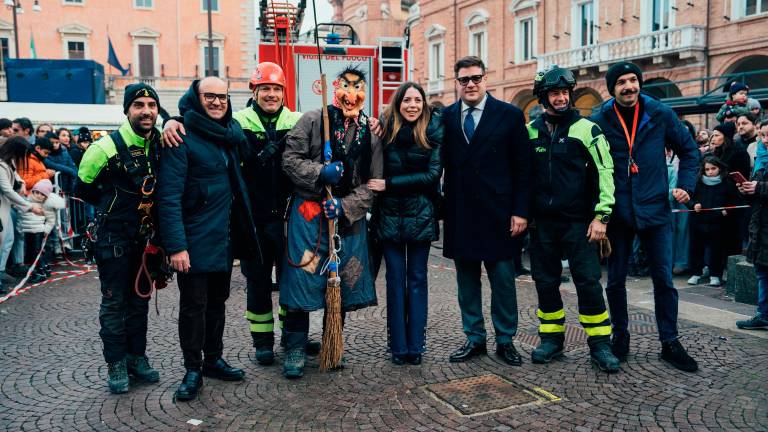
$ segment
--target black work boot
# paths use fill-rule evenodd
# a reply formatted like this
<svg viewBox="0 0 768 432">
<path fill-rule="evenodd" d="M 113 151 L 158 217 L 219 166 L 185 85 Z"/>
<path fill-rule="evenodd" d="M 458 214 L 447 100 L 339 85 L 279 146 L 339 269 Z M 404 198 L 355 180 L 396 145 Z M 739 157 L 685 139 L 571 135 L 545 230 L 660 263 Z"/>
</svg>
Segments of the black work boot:
<svg viewBox="0 0 768 432">
<path fill-rule="evenodd" d="M 629 332 L 613 332 L 611 339 L 611 350 L 615 357 L 621 361 L 626 361 L 629 352 L 630 336 Z"/>
<path fill-rule="evenodd" d="M 110 392 L 114 394 L 121 394 L 129 391 L 129 379 L 127 369 L 126 358 L 115 362 L 108 363 L 108 378 L 107 382 Z"/>
<path fill-rule="evenodd" d="M 548 363 L 553 359 L 563 354 L 564 348 L 564 335 L 558 336 L 541 337 L 541 341 L 538 347 L 533 350 L 531 354 L 531 358 L 533 363 L 541 364 Z"/>
<path fill-rule="evenodd" d="M 257 346 L 255 349 L 255 358 L 258 364 L 265 366 L 268 365 L 273 365 L 275 357 L 273 347 L 271 346 Z"/>
<path fill-rule="evenodd" d="M 219 357 L 215 359 L 206 359 L 203 364 L 202 371 L 203 376 L 218 379 L 225 381 L 239 381 L 244 380 L 245 372 L 241 369 L 230 366 L 223 358 Z"/>
<path fill-rule="evenodd" d="M 173 396 L 176 401 L 189 401 L 195 399 L 199 391 L 203 384 L 202 373 L 200 369 L 188 369 L 179 387 Z"/>
<path fill-rule="evenodd" d="M 685 349 L 677 339 L 669 342 L 662 342 L 662 350 L 659 356 L 660 359 L 669 363 L 676 368 L 688 372 L 694 372 L 698 370 L 698 364 L 693 358 L 689 356 Z"/>
<path fill-rule="evenodd" d="M 155 383 L 160 380 L 159 372 L 152 368 L 148 362 L 148 358 L 144 355 L 134 355 L 128 354 L 126 357 L 128 373 L 146 382 Z"/>
<path fill-rule="evenodd" d="M 590 353 L 591 361 L 601 370 L 605 372 L 612 373 L 620 371 L 620 362 L 617 357 L 613 354 L 611 346 L 607 340 L 590 345 Z"/>
<path fill-rule="evenodd" d="M 308 334 L 301 332 L 285 332 L 284 337 L 286 344 L 286 357 L 284 361 L 283 374 L 287 379 L 294 379 L 302 377 L 306 359 L 306 347 L 308 339 Z"/>
<path fill-rule="evenodd" d="M 319 354 L 321 349 L 321 342 L 313 339 L 309 339 L 306 345 L 305 352 L 306 350 L 307 355 L 311 356 L 315 356 Z"/>
</svg>

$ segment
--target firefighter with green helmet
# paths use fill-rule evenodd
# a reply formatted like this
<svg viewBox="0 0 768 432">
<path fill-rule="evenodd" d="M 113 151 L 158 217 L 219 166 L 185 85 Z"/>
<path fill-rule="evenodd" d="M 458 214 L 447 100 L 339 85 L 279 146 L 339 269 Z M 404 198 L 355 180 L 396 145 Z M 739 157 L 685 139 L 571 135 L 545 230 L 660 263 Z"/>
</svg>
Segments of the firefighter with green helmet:
<svg viewBox="0 0 768 432">
<path fill-rule="evenodd" d="M 301 117 L 301 113 L 293 112 L 284 105 L 285 73 L 279 65 L 269 62 L 263 62 L 258 64 L 250 80 L 249 87 L 253 94 L 248 107 L 234 113 L 233 118 L 241 125 L 249 144 L 241 149 L 242 170 L 252 204 L 254 218 L 264 260 L 241 260 L 241 270 L 247 281 L 247 307 L 245 315 L 248 322 L 255 349 L 255 360 L 262 365 L 271 365 L 274 361 L 274 319 L 272 297 L 272 270 L 274 265 L 278 279 L 284 251 L 283 219 L 292 190 L 292 184 L 282 170 L 282 154 L 285 147 L 285 136 Z M 171 145 L 182 139 L 177 132 L 183 133 L 183 127 L 175 119 L 166 123 L 164 136 Z M 315 353 L 320 350 L 316 342 L 308 346 L 309 351 Z M 280 308 L 278 315 L 281 327 L 285 312 Z"/>
<path fill-rule="evenodd" d="M 534 152 L 534 198 L 532 207 L 531 242 L 530 248 L 532 276 L 537 290 L 540 345 L 532 351 L 532 362 L 546 363 L 563 353 L 565 336 L 565 312 L 559 289 L 562 269 L 561 260 L 563 256 L 567 257 L 578 296 L 579 321 L 586 332 L 592 362 L 602 370 L 610 373 L 619 371 L 619 362 L 610 349 L 611 322 L 604 302 L 598 248 L 604 238 L 614 202 L 613 164 L 608 143 L 599 127 L 579 114 L 572 106 L 572 97 L 576 79 L 570 70 L 554 66 L 536 75 L 533 92 L 544 109 L 544 115 L 526 125 Z"/>
<path fill-rule="evenodd" d="M 136 83 L 125 87 L 123 106 L 127 119 L 119 129 L 90 145 L 83 155 L 79 166 L 76 194 L 85 201 L 95 206 L 97 211 L 96 221 L 88 229 L 89 249 L 97 264 L 102 295 L 99 316 L 103 353 L 108 366 L 108 387 L 112 393 L 126 393 L 129 389 L 129 374 L 147 382 L 159 382 L 159 373 L 150 366 L 146 354 L 149 293 L 151 289 L 145 277 L 136 282 L 147 242 L 153 230 L 151 223 L 152 194 L 154 189 L 154 169 L 161 132 L 154 127 L 160 110 L 159 98 L 154 89 L 146 84 Z"/>
</svg>

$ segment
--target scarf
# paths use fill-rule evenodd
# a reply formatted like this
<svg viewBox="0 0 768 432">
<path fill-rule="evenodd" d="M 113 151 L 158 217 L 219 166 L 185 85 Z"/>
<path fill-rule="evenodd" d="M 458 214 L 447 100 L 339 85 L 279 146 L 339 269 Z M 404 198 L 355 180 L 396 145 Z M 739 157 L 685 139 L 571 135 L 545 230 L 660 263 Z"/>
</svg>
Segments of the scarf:
<svg viewBox="0 0 768 432">
<path fill-rule="evenodd" d="M 715 186 L 721 184 L 722 180 L 723 179 L 719 176 L 715 177 L 702 176 L 701 180 L 704 185 L 709 186 Z"/>
<path fill-rule="evenodd" d="M 758 140 L 757 145 L 754 169 L 753 174 L 757 172 L 759 169 L 763 168 L 768 167 L 768 150 L 762 140 Z"/>
</svg>

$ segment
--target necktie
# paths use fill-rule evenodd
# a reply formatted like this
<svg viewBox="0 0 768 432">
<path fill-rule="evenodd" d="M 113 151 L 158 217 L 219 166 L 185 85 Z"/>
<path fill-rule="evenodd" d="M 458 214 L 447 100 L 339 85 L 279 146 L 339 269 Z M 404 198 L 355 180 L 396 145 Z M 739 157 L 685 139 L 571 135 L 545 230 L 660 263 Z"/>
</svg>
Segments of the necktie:
<svg viewBox="0 0 768 432">
<path fill-rule="evenodd" d="M 464 132 L 466 136 L 468 143 L 471 142 L 473 135 L 475 131 L 475 124 L 474 119 L 472 113 L 474 111 L 474 107 L 469 107 L 463 124 Z"/>
</svg>

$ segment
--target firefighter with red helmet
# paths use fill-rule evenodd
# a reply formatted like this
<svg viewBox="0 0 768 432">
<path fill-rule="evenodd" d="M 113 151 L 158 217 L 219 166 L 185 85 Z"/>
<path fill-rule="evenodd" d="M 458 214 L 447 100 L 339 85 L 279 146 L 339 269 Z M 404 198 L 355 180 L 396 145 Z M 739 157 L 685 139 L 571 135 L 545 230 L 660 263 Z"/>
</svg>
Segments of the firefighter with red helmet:
<svg viewBox="0 0 768 432">
<path fill-rule="evenodd" d="M 284 174 L 281 167 L 286 134 L 299 120 L 301 113 L 293 112 L 284 106 L 285 74 L 279 65 L 269 62 L 259 63 L 249 82 L 249 87 L 253 95 L 247 107 L 233 114 L 234 119 L 238 121 L 244 131 L 249 144 L 241 150 L 242 170 L 252 205 L 254 218 L 264 260 L 241 260 L 241 270 L 247 281 L 247 302 L 246 317 L 249 322 L 257 362 L 263 366 L 274 363 L 274 323 L 272 297 L 272 267 L 276 264 L 278 277 L 284 251 L 283 218 L 293 185 Z M 178 132 L 183 133 L 183 126 L 174 119 L 165 124 L 164 138 L 173 145 L 182 139 Z M 279 317 L 285 316 L 281 309 Z"/>
</svg>

